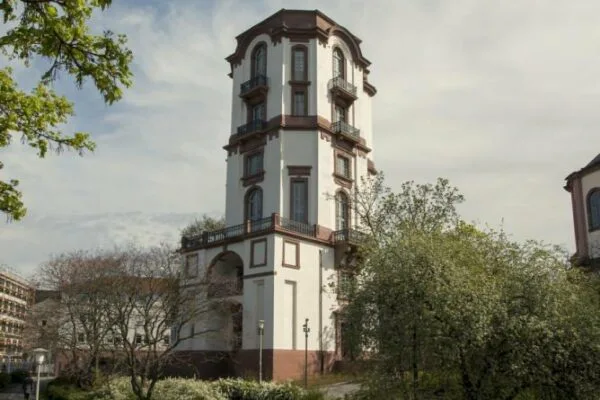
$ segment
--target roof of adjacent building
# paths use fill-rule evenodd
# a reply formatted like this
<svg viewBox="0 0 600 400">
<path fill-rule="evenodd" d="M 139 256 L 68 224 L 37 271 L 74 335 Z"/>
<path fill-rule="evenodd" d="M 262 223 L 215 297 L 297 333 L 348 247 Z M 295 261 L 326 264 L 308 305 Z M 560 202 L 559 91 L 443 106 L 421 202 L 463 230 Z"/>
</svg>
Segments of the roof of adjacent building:
<svg viewBox="0 0 600 400">
<path fill-rule="evenodd" d="M 567 182 L 565 189 L 570 192 L 571 184 L 573 179 L 600 169 L 600 154 L 598 154 L 587 164 L 582 168 L 570 174 L 565 178 Z"/>
</svg>

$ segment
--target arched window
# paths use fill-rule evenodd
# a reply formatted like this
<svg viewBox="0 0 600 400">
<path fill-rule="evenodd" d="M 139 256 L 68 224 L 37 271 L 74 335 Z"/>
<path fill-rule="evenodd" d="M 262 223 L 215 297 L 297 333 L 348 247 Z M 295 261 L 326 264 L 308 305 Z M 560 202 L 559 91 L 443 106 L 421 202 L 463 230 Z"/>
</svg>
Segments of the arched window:
<svg viewBox="0 0 600 400">
<path fill-rule="evenodd" d="M 333 52 L 333 78 L 341 77 L 339 78 L 345 78 L 345 61 L 344 56 L 342 52 L 339 48 L 335 48 Z"/>
<path fill-rule="evenodd" d="M 589 192 L 587 197 L 588 207 L 588 212 L 589 230 L 600 230 L 600 188 L 594 188 Z"/>
<path fill-rule="evenodd" d="M 344 230 L 349 228 L 349 202 L 348 195 L 344 192 L 340 191 L 335 195 L 336 207 L 336 230 Z"/>
<path fill-rule="evenodd" d="M 256 187 L 251 189 L 247 194 L 245 208 L 246 206 L 246 219 L 254 221 L 262 218 L 262 188 Z"/>
<path fill-rule="evenodd" d="M 265 76 L 267 68 L 267 49 L 265 43 L 259 43 L 254 49 L 252 55 L 252 77 L 255 77 L 261 75 Z"/>
</svg>

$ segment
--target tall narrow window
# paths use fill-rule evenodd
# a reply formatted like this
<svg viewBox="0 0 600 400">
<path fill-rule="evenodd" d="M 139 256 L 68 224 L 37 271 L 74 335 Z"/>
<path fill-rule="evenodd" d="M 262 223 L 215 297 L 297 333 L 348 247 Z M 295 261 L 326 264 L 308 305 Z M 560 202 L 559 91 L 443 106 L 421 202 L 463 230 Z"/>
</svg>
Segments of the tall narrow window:
<svg viewBox="0 0 600 400">
<path fill-rule="evenodd" d="M 264 120 L 265 118 L 265 104 L 263 103 L 259 103 L 257 104 L 252 106 L 251 111 L 251 121 L 257 121 Z"/>
<path fill-rule="evenodd" d="M 306 47 L 296 47 L 292 49 L 292 80 L 297 81 L 307 81 L 307 72 L 306 68 L 307 64 L 306 53 Z"/>
<path fill-rule="evenodd" d="M 333 52 L 333 78 L 341 77 L 342 79 L 345 78 L 345 61 L 344 56 L 342 52 L 339 48 L 336 48 Z"/>
<path fill-rule="evenodd" d="M 336 160 L 336 173 L 346 178 L 350 178 L 351 177 L 350 166 L 350 162 L 349 158 L 341 155 L 337 155 Z"/>
<path fill-rule="evenodd" d="M 247 194 L 246 201 L 246 219 L 254 221 L 258 220 L 262 218 L 262 190 L 258 187 L 253 189 Z"/>
<path fill-rule="evenodd" d="M 306 94 L 305 90 L 295 90 L 293 96 L 293 107 L 292 114 L 296 116 L 303 116 L 307 115 L 306 110 Z"/>
<path fill-rule="evenodd" d="M 346 122 L 347 120 L 347 113 L 345 108 L 341 106 L 336 104 L 335 106 L 334 113 L 334 122 Z"/>
<path fill-rule="evenodd" d="M 595 188 L 590 191 L 588 195 L 588 203 L 589 225 L 589 230 L 596 230 L 600 229 L 600 188 Z"/>
<path fill-rule="evenodd" d="M 349 228 L 349 202 L 347 194 L 343 192 L 338 192 L 336 195 L 336 230 L 344 230 Z"/>
<path fill-rule="evenodd" d="M 265 76 L 267 67 L 267 57 L 266 59 L 267 53 L 266 46 L 263 42 L 254 49 L 252 59 L 252 77 L 255 77 L 261 75 Z"/>
<path fill-rule="evenodd" d="M 300 222 L 308 223 L 308 181 L 305 179 L 292 179 L 290 183 L 291 198 L 290 207 L 291 205 L 290 214 L 290 219 Z"/>
<path fill-rule="evenodd" d="M 259 152 L 246 156 L 246 165 L 245 176 L 251 176 L 259 174 L 263 169 L 263 152 Z"/>
</svg>

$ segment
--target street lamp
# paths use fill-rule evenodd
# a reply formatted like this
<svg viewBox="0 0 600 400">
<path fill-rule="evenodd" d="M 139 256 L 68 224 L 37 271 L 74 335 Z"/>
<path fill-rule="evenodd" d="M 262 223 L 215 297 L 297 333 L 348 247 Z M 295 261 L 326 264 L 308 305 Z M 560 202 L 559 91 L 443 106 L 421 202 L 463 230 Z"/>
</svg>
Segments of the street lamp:
<svg viewBox="0 0 600 400">
<path fill-rule="evenodd" d="M 34 354 L 34 359 L 37 364 L 37 370 L 36 393 L 36 400 L 39 400 L 40 378 L 41 366 L 44 362 L 45 358 L 45 356 L 48 351 L 42 348 L 35 348 L 37 349 L 33 349 L 32 353 Z"/>
<path fill-rule="evenodd" d="M 308 366 L 308 354 L 307 350 L 308 346 L 308 335 L 310 331 L 310 327 L 309 329 L 308 324 L 309 319 L 307 317 L 304 324 L 303 325 L 303 330 L 305 334 L 305 353 L 304 374 L 304 387 L 307 388 Z"/>
<path fill-rule="evenodd" d="M 262 366 L 263 348 L 264 326 L 264 320 L 259 320 L 258 323 L 259 346 L 259 382 L 262 382 L 262 370 L 263 370 Z"/>
</svg>

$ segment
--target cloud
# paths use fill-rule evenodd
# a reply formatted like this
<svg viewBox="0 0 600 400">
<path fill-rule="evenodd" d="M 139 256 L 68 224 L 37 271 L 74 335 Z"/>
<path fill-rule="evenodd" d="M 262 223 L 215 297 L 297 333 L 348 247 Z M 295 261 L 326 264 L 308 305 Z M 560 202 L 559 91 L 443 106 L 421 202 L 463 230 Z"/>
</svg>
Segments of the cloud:
<svg viewBox="0 0 600 400">
<path fill-rule="evenodd" d="M 75 100 L 77 116 L 67 128 L 91 131 L 98 144 L 97 152 L 82 158 L 66 155 L 40 160 L 18 144 L 0 152 L 7 175 L 20 179 L 31 214 L 26 221 L 0 227 L 0 260 L 27 271 L 56 251 L 98 246 L 137 235 L 141 241 L 150 244 L 177 232 L 184 219 L 203 212 L 222 212 L 225 196 L 225 153 L 221 148 L 229 136 L 232 85 L 224 58 L 235 49 L 235 36 L 280 8 L 320 9 L 363 39 L 363 53 L 373 62 L 370 80 L 379 90 L 374 102 L 375 165 L 385 172 L 390 185 L 397 188 L 403 180 L 432 181 L 443 175 L 464 192 L 468 201 L 461 209 L 465 218 L 503 225 L 519 239 L 533 237 L 573 247 L 570 198 L 562 188 L 564 176 L 585 164 L 600 151 L 600 136 L 594 131 L 600 123 L 600 88 L 594 84 L 600 66 L 599 35 L 596 18 L 600 5 L 593 2 L 482 2 L 473 0 L 439 1 L 280 1 L 180 1 L 164 3 L 120 2 L 94 19 L 94 28 L 126 33 L 135 56 L 135 85 L 118 105 L 108 108 L 90 85 L 79 92 L 67 78 L 60 81 L 56 88 Z M 178 215 L 171 222 L 157 221 L 156 216 Z M 34 69 L 28 77 L 32 81 L 40 76 Z"/>
</svg>

